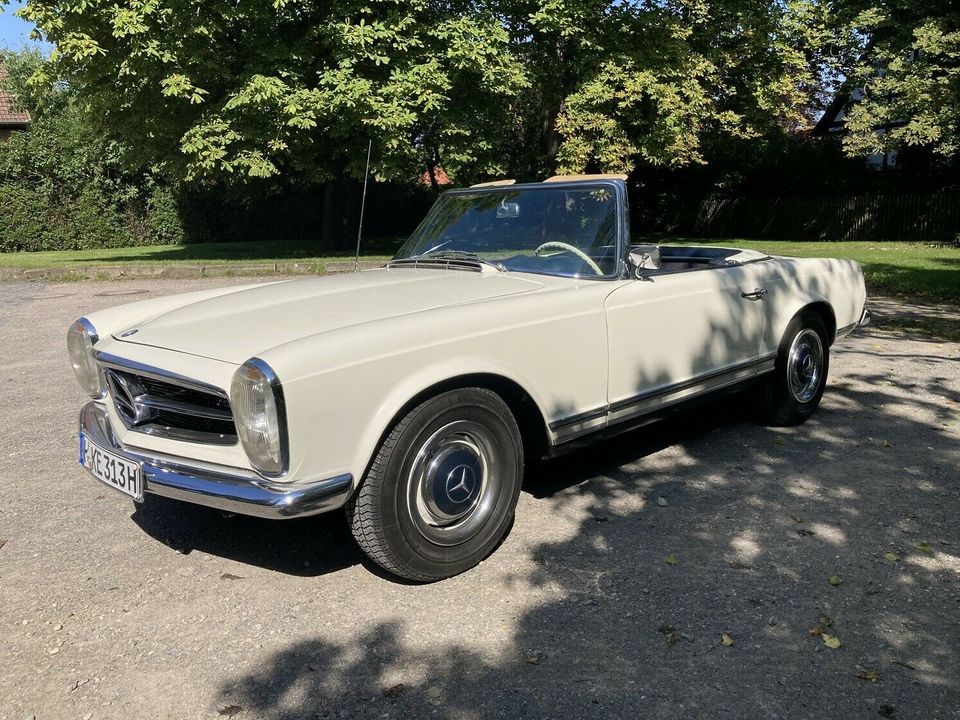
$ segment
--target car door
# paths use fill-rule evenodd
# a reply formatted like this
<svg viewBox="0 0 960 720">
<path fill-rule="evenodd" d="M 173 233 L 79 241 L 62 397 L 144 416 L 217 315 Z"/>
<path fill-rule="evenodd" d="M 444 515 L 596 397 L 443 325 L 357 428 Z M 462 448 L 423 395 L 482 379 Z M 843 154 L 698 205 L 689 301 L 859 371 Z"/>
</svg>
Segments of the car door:
<svg viewBox="0 0 960 720">
<path fill-rule="evenodd" d="M 645 278 L 626 281 L 606 298 L 605 305 L 609 340 L 608 423 L 631 419 L 755 375 L 759 370 L 759 353 L 764 321 L 761 294 L 754 294 L 758 288 L 756 271 L 749 265 L 735 265 L 665 273 L 653 273 Z"/>
</svg>

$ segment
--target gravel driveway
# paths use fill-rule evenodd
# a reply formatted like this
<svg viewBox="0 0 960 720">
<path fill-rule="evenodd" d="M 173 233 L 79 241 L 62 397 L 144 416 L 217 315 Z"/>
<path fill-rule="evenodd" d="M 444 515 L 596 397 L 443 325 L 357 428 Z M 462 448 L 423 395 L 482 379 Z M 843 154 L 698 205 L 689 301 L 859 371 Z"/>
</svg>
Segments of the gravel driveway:
<svg viewBox="0 0 960 720">
<path fill-rule="evenodd" d="M 960 707 L 960 346 L 884 331 L 882 322 L 899 308 L 887 300 L 875 325 L 835 347 L 828 391 L 818 415 L 798 429 L 759 428 L 734 398 L 529 470 L 513 531 L 502 547 L 476 570 L 430 586 L 406 585 L 381 576 L 356 550 L 340 514 L 281 523 L 232 516 L 162 500 L 137 508 L 77 468 L 75 416 L 84 399 L 65 360 L 66 325 L 81 314 L 121 302 L 243 279 L 32 285 L 0 282 L 0 718 L 327 718 L 367 717 L 508 718 L 958 718 Z"/>
</svg>

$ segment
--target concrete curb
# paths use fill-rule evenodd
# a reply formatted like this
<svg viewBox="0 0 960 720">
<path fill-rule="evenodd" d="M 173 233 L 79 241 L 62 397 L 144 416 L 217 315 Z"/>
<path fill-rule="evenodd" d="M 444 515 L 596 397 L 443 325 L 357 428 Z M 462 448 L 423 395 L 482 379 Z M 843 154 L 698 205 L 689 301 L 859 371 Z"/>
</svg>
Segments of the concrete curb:
<svg viewBox="0 0 960 720">
<path fill-rule="evenodd" d="M 354 261 L 335 261 L 322 264 L 318 263 L 292 262 L 264 263 L 165 264 L 73 266 L 23 269 L 13 268 L 0 268 L 0 281 L 43 281 L 47 282 L 116 279 L 163 278 L 199 278 L 203 277 L 338 274 L 354 271 Z M 384 266 L 384 261 L 360 261 L 360 270 L 374 269 Z"/>
</svg>

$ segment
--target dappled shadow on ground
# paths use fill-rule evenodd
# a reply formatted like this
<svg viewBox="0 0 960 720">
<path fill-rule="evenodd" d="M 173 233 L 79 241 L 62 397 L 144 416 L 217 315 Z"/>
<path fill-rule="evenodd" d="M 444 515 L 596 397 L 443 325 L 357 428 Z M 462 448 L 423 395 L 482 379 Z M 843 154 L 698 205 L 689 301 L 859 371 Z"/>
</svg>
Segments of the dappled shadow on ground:
<svg viewBox="0 0 960 720">
<path fill-rule="evenodd" d="M 362 637 L 344 640 L 325 637 L 295 643 L 222 686 L 214 700 L 222 707 L 238 706 L 255 717 L 599 717 L 954 718 L 960 703 L 960 537 L 955 520 L 960 503 L 956 398 L 937 390 L 904 388 L 881 371 L 847 375 L 830 386 L 828 403 L 812 421 L 792 431 L 772 431 L 751 422 L 738 397 L 541 466 L 529 476 L 527 489 L 556 512 L 580 518 L 574 536 L 537 542 L 527 563 L 505 580 L 506 593 L 548 588 L 554 594 L 516 617 L 511 644 L 493 659 L 454 627 L 436 628 L 443 641 L 427 650 L 410 645 L 404 618 L 369 629 Z M 828 648 L 823 634 L 839 637 L 841 648 Z M 957 381 L 953 364 L 942 366 L 948 380 Z M 724 631 L 736 644 L 722 645 Z M 464 597 L 466 612 L 477 612 Z"/>
</svg>

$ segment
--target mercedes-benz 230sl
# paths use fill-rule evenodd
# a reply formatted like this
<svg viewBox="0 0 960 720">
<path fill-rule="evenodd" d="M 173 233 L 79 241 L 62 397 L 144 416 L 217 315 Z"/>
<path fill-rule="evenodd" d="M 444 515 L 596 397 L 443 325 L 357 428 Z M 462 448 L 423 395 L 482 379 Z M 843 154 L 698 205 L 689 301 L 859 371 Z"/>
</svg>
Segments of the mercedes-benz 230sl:
<svg viewBox="0 0 960 720">
<path fill-rule="evenodd" d="M 391 573 L 422 582 L 453 576 L 477 564 L 496 547 L 511 527 L 526 459 L 541 458 L 637 426 L 710 393 L 750 387 L 768 423 L 799 424 L 814 412 L 826 387 L 830 346 L 867 320 L 862 269 L 849 260 L 772 257 L 759 252 L 719 247 L 631 244 L 626 185 L 619 176 L 559 177 L 537 184 L 495 183 L 444 193 L 394 259 L 379 269 L 344 275 L 220 288 L 124 305 L 79 318 L 68 331 L 69 354 L 79 383 L 92 399 L 80 412 L 80 463 L 99 479 L 140 502 L 150 494 L 266 518 L 294 518 L 345 508 L 354 536 L 368 556 Z"/>
</svg>

